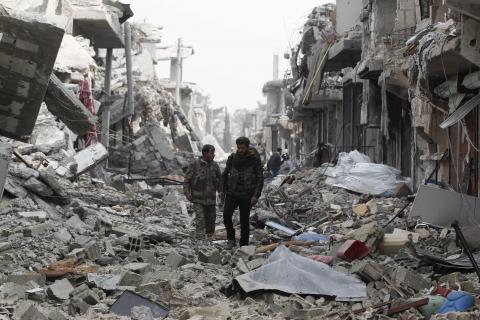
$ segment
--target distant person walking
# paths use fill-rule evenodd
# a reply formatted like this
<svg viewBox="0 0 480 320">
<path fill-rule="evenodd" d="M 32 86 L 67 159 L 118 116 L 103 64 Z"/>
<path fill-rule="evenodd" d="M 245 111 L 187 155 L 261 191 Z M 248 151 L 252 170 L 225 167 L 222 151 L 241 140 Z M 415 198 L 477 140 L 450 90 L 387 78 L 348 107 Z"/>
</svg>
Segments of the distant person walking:
<svg viewBox="0 0 480 320">
<path fill-rule="evenodd" d="M 277 148 L 277 151 L 272 154 L 267 164 L 267 168 L 270 172 L 271 171 L 273 177 L 276 177 L 278 174 L 280 170 L 280 168 L 282 164 L 282 155 L 281 157 L 282 150 L 281 148 Z"/>
<path fill-rule="evenodd" d="M 195 238 L 212 240 L 215 229 L 216 211 L 216 192 L 219 190 L 221 182 L 221 171 L 218 165 L 214 160 L 215 156 L 215 150 L 214 146 L 208 144 L 203 146 L 202 151 L 202 156 L 191 162 L 187 170 L 184 183 L 184 193 L 188 200 L 194 204 L 195 218 L 194 217 L 195 231 Z"/>
<path fill-rule="evenodd" d="M 222 175 L 222 190 L 225 196 L 225 203 L 223 217 L 227 233 L 228 245 L 228 250 L 236 246 L 235 231 L 232 220 L 234 211 L 238 207 L 240 211 L 240 221 L 241 229 L 240 246 L 244 246 L 249 244 L 250 226 L 249 219 L 251 207 L 256 204 L 261 194 L 263 187 L 263 177 L 261 161 L 260 157 L 256 149 L 250 147 L 250 142 L 248 138 L 244 137 L 236 139 L 237 151 L 229 156 L 225 169 Z"/>
</svg>

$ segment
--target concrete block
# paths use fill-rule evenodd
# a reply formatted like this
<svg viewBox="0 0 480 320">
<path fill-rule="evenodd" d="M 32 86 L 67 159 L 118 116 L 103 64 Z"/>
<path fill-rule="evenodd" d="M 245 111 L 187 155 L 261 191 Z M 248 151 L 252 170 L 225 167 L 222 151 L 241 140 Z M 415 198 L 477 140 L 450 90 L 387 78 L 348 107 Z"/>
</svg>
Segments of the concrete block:
<svg viewBox="0 0 480 320">
<path fill-rule="evenodd" d="M 97 287 L 107 291 L 112 291 L 116 290 L 118 286 L 122 279 L 122 275 L 118 274 L 102 274 L 90 273 L 87 275 L 87 279 L 89 283 L 93 283 Z"/>
<path fill-rule="evenodd" d="M 382 279 L 382 274 L 383 270 L 381 266 L 377 263 L 373 261 L 356 261 L 355 263 L 350 270 L 350 273 L 354 274 L 358 274 L 361 278 L 368 282 L 377 281 L 381 279 Z"/>
<path fill-rule="evenodd" d="M 0 252 L 6 251 L 12 248 L 12 246 L 10 242 L 0 242 Z"/>
<path fill-rule="evenodd" d="M 30 212 L 18 212 L 17 214 L 19 217 L 40 222 L 41 222 L 45 221 L 47 217 L 47 213 L 44 211 L 34 211 Z"/>
<path fill-rule="evenodd" d="M 40 223 L 28 227 L 24 229 L 23 230 L 23 235 L 26 237 L 33 237 L 44 236 L 52 227 L 53 226 L 49 223 Z"/>
<path fill-rule="evenodd" d="M 33 289 L 25 290 L 27 299 L 30 300 L 40 302 L 45 302 L 47 299 L 47 290 L 43 288 L 35 288 Z"/>
<path fill-rule="evenodd" d="M 78 215 L 74 215 L 69 219 L 67 220 L 65 224 L 69 227 L 78 230 L 84 230 L 88 228 L 88 225 L 87 225 L 82 221 Z"/>
<path fill-rule="evenodd" d="M 0 40 L 0 66 L 2 70 L 0 77 L 0 111 L 0 134 L 7 137 L 23 141 L 28 140 L 31 135 L 41 106 L 65 30 L 67 20 L 63 18 L 63 26 L 55 25 L 46 21 L 46 17 L 39 16 L 24 12 L 11 12 L 10 15 L 0 15 L 0 29 L 2 36 Z"/>
<path fill-rule="evenodd" d="M 52 167 L 48 167 L 48 168 L 40 171 L 39 175 L 39 179 L 44 183 L 50 187 L 53 191 L 61 200 L 63 204 L 68 204 L 70 200 L 69 201 L 69 197 L 67 193 L 58 181 L 58 176 L 57 176 L 55 171 Z"/>
<path fill-rule="evenodd" d="M 59 280 L 56 280 L 53 284 L 49 286 L 49 290 L 52 295 L 56 298 L 60 300 L 64 300 L 69 299 L 70 295 L 74 290 L 74 288 L 68 279 L 63 279 Z"/>
<path fill-rule="evenodd" d="M 89 305 L 95 305 L 99 303 L 100 299 L 97 294 L 90 289 L 89 288 L 86 284 L 82 284 L 81 286 L 75 288 L 71 293 L 72 298 L 80 299 Z"/>
<path fill-rule="evenodd" d="M 140 275 L 136 273 L 128 271 L 129 272 L 124 273 L 120 281 L 119 285 L 122 286 L 130 286 L 135 287 L 141 284 L 143 280 L 143 277 Z"/>
<path fill-rule="evenodd" d="M 175 157 L 174 150 L 166 138 L 164 133 L 159 127 L 155 126 L 151 125 L 153 126 L 150 126 L 148 132 L 155 148 L 161 155 L 163 159 L 164 158 L 169 160 L 173 160 Z"/>
<path fill-rule="evenodd" d="M 7 282 L 11 282 L 20 285 L 24 285 L 29 282 L 33 281 L 39 285 L 42 286 L 45 284 L 46 280 L 46 276 L 43 274 L 31 272 L 29 273 L 13 273 L 7 276 Z"/>
<path fill-rule="evenodd" d="M 166 263 L 168 265 L 173 269 L 176 269 L 188 263 L 188 261 L 184 256 L 180 255 L 177 251 L 173 250 L 174 251 L 171 251 L 167 258 Z"/>
<path fill-rule="evenodd" d="M 24 301 L 20 303 L 19 303 L 16 308 L 13 317 L 14 320 L 47 320 L 47 318 L 43 313 L 39 311 L 35 304 L 29 301 Z"/>
<path fill-rule="evenodd" d="M 23 185 L 26 189 L 42 197 L 52 197 L 54 194 L 53 190 L 45 184 L 39 180 L 33 177 L 30 177 Z"/>
<path fill-rule="evenodd" d="M 51 310 L 49 314 L 48 315 L 48 320 L 68 320 L 67 314 L 66 316 L 62 311 L 58 310 Z"/>
<path fill-rule="evenodd" d="M 78 248 L 74 249 L 65 256 L 69 259 L 75 259 L 75 261 L 84 261 L 86 258 L 86 253 L 84 248 Z"/>
<path fill-rule="evenodd" d="M 145 263 L 135 262 L 134 263 L 130 263 L 124 266 L 124 268 L 129 270 L 138 274 L 144 274 L 149 271 L 151 270 L 151 266 L 149 263 Z"/>
<path fill-rule="evenodd" d="M 96 242 L 91 242 L 85 246 L 85 253 L 87 258 L 91 260 L 95 260 L 102 255 L 101 248 L 101 246 Z"/>
<path fill-rule="evenodd" d="M 416 272 L 406 268 L 402 267 L 397 267 L 393 272 L 392 279 L 399 285 L 403 287 L 408 287 L 413 289 L 418 292 L 419 291 L 429 288 L 431 283 Z"/>
<path fill-rule="evenodd" d="M 262 258 L 258 258 L 248 262 L 246 264 L 249 270 L 254 270 L 258 268 L 263 265 L 266 259 Z"/>
<path fill-rule="evenodd" d="M 84 149 L 73 156 L 63 161 L 60 167 L 56 171 L 60 176 L 64 176 L 68 178 L 71 178 L 79 175 L 94 167 L 100 163 L 108 157 L 108 152 L 104 146 L 100 143 L 97 143 Z M 72 172 L 71 168 L 75 168 Z"/>
<path fill-rule="evenodd" d="M 238 249 L 237 250 L 235 254 L 236 255 L 238 255 L 244 258 L 246 258 L 246 260 L 249 260 L 249 258 L 255 255 L 256 250 L 256 246 L 251 245 L 249 246 L 243 246 Z"/>
<path fill-rule="evenodd" d="M 198 260 L 205 263 L 217 264 L 221 264 L 222 260 L 222 258 L 220 253 L 218 249 L 213 248 L 209 248 L 207 249 L 203 249 L 199 251 L 198 256 Z"/>
<path fill-rule="evenodd" d="M 72 241 L 72 236 L 69 231 L 65 228 L 61 228 L 61 229 L 54 233 L 55 238 L 60 241 L 66 244 L 67 244 Z"/>
</svg>

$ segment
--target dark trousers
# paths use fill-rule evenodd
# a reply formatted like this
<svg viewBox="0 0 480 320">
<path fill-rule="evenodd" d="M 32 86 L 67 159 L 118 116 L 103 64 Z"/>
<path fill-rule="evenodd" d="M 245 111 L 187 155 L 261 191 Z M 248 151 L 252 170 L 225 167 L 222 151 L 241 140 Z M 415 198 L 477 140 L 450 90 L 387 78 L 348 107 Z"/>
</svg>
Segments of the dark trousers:
<svg viewBox="0 0 480 320">
<path fill-rule="evenodd" d="M 223 216 L 224 220 L 224 224 L 226 228 L 228 240 L 232 240 L 235 241 L 235 231 L 232 220 L 233 214 L 236 208 L 239 207 L 240 213 L 241 236 L 240 241 L 240 246 L 244 246 L 249 244 L 249 234 L 250 228 L 249 221 L 250 211 L 252 206 L 249 199 L 243 198 L 239 198 L 232 195 L 227 195 L 225 201 L 224 211 Z"/>
</svg>

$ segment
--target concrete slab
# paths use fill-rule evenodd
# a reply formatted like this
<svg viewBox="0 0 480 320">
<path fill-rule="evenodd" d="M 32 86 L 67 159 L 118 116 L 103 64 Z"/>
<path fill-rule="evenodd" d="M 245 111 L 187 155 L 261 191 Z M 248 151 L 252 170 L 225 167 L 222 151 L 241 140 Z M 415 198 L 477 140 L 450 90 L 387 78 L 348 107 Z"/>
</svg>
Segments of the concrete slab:
<svg viewBox="0 0 480 320">
<path fill-rule="evenodd" d="M 79 152 L 73 156 L 65 160 L 61 165 L 56 171 L 60 176 L 64 176 L 70 178 L 77 176 L 96 166 L 108 157 L 108 151 L 101 143 L 97 143 Z"/>
<path fill-rule="evenodd" d="M 8 172 L 8 168 L 11 158 L 12 152 L 13 150 L 11 145 L 9 144 L 4 143 L 0 144 L 0 201 L 1 201 L 3 194 L 4 189 L 6 182 Z"/>
<path fill-rule="evenodd" d="M 362 41 L 361 37 L 353 39 L 342 39 L 336 42 L 331 48 L 328 55 L 328 60 L 325 66 L 324 71 L 328 72 L 331 71 L 340 71 L 344 68 L 350 67 L 354 67 L 361 58 L 361 45 Z"/>
<path fill-rule="evenodd" d="M 473 222 L 480 221 L 480 199 L 475 197 L 437 188 L 425 186 L 420 186 L 411 211 L 411 217 L 420 217 L 422 221 L 433 224 L 443 226 L 450 227 L 453 221 L 457 220 L 460 225 L 471 225 Z"/>
<path fill-rule="evenodd" d="M 27 141 L 32 133 L 41 104 L 45 95 L 50 76 L 57 56 L 64 33 L 64 29 L 40 19 L 36 16 L 24 12 L 7 16 L 0 16 L 0 134 L 13 139 Z"/>
<path fill-rule="evenodd" d="M 170 144 L 168 142 L 164 134 L 160 128 L 154 125 L 150 126 L 148 131 L 151 139 L 155 148 L 160 154 L 162 158 L 169 160 L 173 160 L 175 157 L 174 151 Z"/>
<path fill-rule="evenodd" d="M 45 100 L 48 110 L 66 124 L 69 129 L 76 134 L 80 136 L 85 135 L 90 128 L 96 123 L 97 119 L 80 101 L 74 93 L 70 90 L 68 90 L 58 77 L 53 74 L 52 73 L 46 94 Z"/>
<path fill-rule="evenodd" d="M 54 297 L 61 300 L 65 300 L 69 299 L 70 293 L 74 292 L 74 288 L 68 279 L 62 279 L 60 280 L 56 280 L 53 284 L 48 287 L 50 291 Z"/>
<path fill-rule="evenodd" d="M 463 86 L 471 90 L 480 88 L 480 71 L 476 71 L 478 72 L 471 73 L 466 76 L 465 77 L 462 83 Z"/>
<path fill-rule="evenodd" d="M 74 35 L 81 35 L 89 39 L 92 39 L 96 46 L 100 48 L 124 48 L 124 40 L 123 31 L 117 16 L 108 12 L 103 7 L 85 6 L 78 6 L 74 4 L 74 9 L 75 7 L 73 26 Z"/>
</svg>

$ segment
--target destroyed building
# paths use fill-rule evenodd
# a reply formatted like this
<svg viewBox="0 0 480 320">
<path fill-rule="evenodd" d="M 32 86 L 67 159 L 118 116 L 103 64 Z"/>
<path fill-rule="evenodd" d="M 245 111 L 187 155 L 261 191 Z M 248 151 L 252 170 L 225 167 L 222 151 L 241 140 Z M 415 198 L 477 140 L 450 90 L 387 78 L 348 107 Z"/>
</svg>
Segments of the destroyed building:
<svg viewBox="0 0 480 320">
<path fill-rule="evenodd" d="M 194 52 L 179 41 L 178 47 L 162 45 L 162 27 L 133 20 L 134 11 L 129 5 L 112 0 L 0 0 L 0 292 L 0 319 L 28 320 L 99 319 L 123 320 L 184 319 L 361 319 L 480 319 L 480 278 L 478 226 L 478 115 L 480 6 L 469 0 L 342 0 L 313 9 L 302 29 L 302 41 L 286 56 L 292 67 L 289 73 L 280 77 L 275 55 L 273 76 L 261 88 L 267 102 L 254 110 L 230 110 L 212 106 L 209 96 L 199 85 L 182 81 L 182 60 Z M 264 162 L 278 146 L 303 162 L 295 168 L 284 163 L 279 177 L 267 178 L 264 190 L 250 217 L 250 245 L 229 249 L 219 207 L 213 241 L 194 239 L 193 206 L 181 191 L 185 166 L 200 150 L 202 144 L 214 144 L 218 160 L 223 163 L 239 135 L 249 136 Z M 163 59 L 171 64 L 169 79 L 161 79 L 154 69 Z M 330 150 L 314 168 L 310 165 L 320 146 Z M 240 219 L 235 215 L 235 228 L 240 230 Z"/>
</svg>

